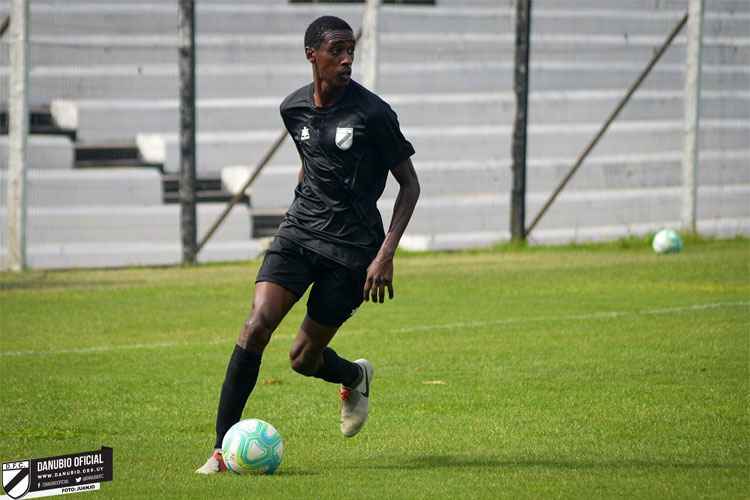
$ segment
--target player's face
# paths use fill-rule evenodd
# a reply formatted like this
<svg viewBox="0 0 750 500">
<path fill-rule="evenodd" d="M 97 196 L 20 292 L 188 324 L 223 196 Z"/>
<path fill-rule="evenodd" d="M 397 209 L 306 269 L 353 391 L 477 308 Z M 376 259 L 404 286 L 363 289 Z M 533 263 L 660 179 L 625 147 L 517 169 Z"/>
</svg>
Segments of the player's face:
<svg viewBox="0 0 750 500">
<path fill-rule="evenodd" d="M 343 31 L 333 31 L 325 33 L 321 46 L 317 49 L 313 49 L 308 52 L 308 58 L 316 67 L 318 78 L 324 81 L 333 87 L 344 87 L 350 82 L 355 46 L 355 40 L 352 31 L 345 30 Z"/>
</svg>

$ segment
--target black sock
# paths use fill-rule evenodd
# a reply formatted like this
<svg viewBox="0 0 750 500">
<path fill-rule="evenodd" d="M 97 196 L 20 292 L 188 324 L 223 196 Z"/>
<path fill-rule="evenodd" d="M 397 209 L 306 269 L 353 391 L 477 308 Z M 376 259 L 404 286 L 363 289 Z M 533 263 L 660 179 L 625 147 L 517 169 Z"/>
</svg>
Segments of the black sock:
<svg viewBox="0 0 750 500">
<path fill-rule="evenodd" d="M 221 392 L 216 422 L 216 439 L 215 448 L 221 448 L 224 435 L 232 425 L 239 421 L 248 398 L 257 381 L 261 360 L 261 354 L 255 352 L 247 351 L 236 344 L 230 359 Z"/>
<path fill-rule="evenodd" d="M 352 387 L 358 382 L 361 376 L 361 369 L 358 365 L 338 356 L 333 349 L 326 347 L 322 352 L 323 362 L 313 377 L 319 378 L 332 383 L 342 384 L 347 387 Z"/>
</svg>

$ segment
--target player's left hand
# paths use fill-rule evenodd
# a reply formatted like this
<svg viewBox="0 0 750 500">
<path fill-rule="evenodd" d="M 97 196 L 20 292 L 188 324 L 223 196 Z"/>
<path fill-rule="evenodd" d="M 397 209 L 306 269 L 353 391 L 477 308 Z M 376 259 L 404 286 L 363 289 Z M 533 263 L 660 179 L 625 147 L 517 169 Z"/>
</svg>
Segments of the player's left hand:
<svg viewBox="0 0 750 500">
<path fill-rule="evenodd" d="M 372 302 L 379 303 L 383 303 L 385 298 L 385 291 L 387 287 L 389 299 L 393 299 L 394 293 L 392 281 L 393 279 L 393 259 L 381 259 L 377 256 L 368 267 L 367 272 L 367 276 L 363 292 L 363 299 L 368 302 L 371 296 Z"/>
</svg>

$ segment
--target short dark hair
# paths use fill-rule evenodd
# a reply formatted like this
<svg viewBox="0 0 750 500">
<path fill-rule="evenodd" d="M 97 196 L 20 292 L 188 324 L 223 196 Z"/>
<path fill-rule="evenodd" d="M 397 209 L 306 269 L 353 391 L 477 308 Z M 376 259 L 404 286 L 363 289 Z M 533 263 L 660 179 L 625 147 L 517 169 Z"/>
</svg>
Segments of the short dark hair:
<svg viewBox="0 0 750 500">
<path fill-rule="evenodd" d="M 322 16 L 313 21 L 308 27 L 305 33 L 304 44 L 305 42 L 305 48 L 310 47 L 310 48 L 319 49 L 324 37 L 325 33 L 333 31 L 353 31 L 349 24 L 342 19 L 334 16 Z"/>
</svg>

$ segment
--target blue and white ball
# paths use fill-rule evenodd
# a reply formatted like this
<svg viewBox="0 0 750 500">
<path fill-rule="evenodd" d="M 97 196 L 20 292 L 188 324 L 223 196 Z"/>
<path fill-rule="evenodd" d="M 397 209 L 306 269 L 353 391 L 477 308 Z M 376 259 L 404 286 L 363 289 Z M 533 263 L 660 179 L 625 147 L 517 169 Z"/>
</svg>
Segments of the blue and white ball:
<svg viewBox="0 0 750 500">
<path fill-rule="evenodd" d="M 671 229 L 663 229 L 657 232 L 652 241 L 652 249 L 658 254 L 662 254 L 677 253 L 681 251 L 683 247 L 683 243 L 681 238 L 677 232 Z"/>
<path fill-rule="evenodd" d="M 225 435 L 222 442 L 222 450 L 223 458 L 229 470 L 238 474 L 273 474 L 281 463 L 284 450 L 284 444 L 281 436 L 271 424 L 259 419 L 245 419 L 234 424 Z"/>
</svg>

